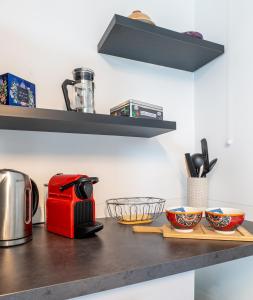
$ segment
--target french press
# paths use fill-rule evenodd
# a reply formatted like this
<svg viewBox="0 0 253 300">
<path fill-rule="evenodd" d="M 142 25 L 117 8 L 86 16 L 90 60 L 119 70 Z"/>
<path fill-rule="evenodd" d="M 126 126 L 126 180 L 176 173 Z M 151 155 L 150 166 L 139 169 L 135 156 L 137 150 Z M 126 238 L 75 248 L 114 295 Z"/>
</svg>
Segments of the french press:
<svg viewBox="0 0 253 300">
<path fill-rule="evenodd" d="M 69 111 L 76 111 L 86 113 L 95 113 L 94 102 L 94 71 L 90 69 L 86 68 L 77 68 L 72 71 L 74 80 L 67 79 L 63 82 L 62 87 L 67 109 Z M 74 99 L 73 107 L 71 107 L 71 102 L 69 98 L 67 86 L 70 85 L 74 87 Z"/>
</svg>

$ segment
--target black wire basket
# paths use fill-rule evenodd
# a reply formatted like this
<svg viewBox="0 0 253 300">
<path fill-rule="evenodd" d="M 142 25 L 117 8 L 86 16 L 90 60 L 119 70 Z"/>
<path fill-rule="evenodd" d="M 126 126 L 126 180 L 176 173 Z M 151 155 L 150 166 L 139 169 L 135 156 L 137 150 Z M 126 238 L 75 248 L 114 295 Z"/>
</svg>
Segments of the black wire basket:
<svg viewBox="0 0 253 300">
<path fill-rule="evenodd" d="M 108 212 L 111 217 L 115 219 L 122 224 L 135 224 L 150 223 L 158 217 L 160 216 L 163 211 L 166 200 L 160 198 L 148 197 L 134 197 L 130 198 L 120 198 L 110 199 L 106 201 Z"/>
</svg>

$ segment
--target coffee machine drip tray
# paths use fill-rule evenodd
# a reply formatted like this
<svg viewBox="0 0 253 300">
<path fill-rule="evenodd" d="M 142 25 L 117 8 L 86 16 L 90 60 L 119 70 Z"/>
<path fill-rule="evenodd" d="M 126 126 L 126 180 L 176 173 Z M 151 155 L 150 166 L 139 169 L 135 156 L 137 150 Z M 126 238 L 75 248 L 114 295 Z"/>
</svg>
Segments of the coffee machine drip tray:
<svg viewBox="0 0 253 300">
<path fill-rule="evenodd" d="M 98 222 L 93 223 L 88 224 L 86 223 L 77 225 L 75 229 L 75 238 L 82 238 L 89 237 L 93 235 L 97 232 L 103 229 L 103 224 Z"/>
<path fill-rule="evenodd" d="M 86 199 L 75 204 L 74 212 L 75 228 L 75 232 L 74 234 L 75 238 L 81 238 L 90 237 L 103 228 L 102 224 L 94 220 L 94 206 L 92 201 Z"/>
</svg>

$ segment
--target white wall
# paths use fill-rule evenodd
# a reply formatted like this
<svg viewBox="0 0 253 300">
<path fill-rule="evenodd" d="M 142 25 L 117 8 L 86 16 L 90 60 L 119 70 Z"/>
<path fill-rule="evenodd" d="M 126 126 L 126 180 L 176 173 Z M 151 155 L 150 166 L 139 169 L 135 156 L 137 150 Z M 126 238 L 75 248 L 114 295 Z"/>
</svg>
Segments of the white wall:
<svg viewBox="0 0 253 300">
<path fill-rule="evenodd" d="M 246 211 L 248 219 L 253 219 L 253 211 L 252 196 L 253 190 L 251 168 L 253 161 L 252 153 L 253 137 L 252 133 L 253 125 L 252 112 L 253 108 L 252 93 L 252 71 L 253 63 L 252 56 L 253 38 L 249 31 L 253 25 L 253 21 L 251 13 L 253 9 L 253 2 L 249 0 L 240 1 L 232 0 L 221 1 L 215 0 L 196 0 L 196 28 L 204 33 L 207 39 L 213 40 L 225 44 L 225 55 L 205 67 L 195 74 L 195 113 L 196 147 L 200 147 L 198 142 L 202 136 L 206 136 L 209 142 L 210 152 L 213 157 L 218 157 L 219 161 L 216 169 L 212 174 L 210 180 L 210 196 L 211 204 L 242 208 Z M 226 145 L 227 139 L 232 139 L 231 147 Z"/>
<path fill-rule="evenodd" d="M 192 29 L 194 24 L 194 0 L 171 0 L 167 1 L 157 0 L 126 0 L 122 1 L 114 0 L 101 1 L 75 0 L 71 1 L 63 0 L 15 0 L 0 2 L 0 34 L 1 38 L 0 57 L 0 73 L 11 72 L 35 83 L 37 88 L 37 106 L 41 108 L 65 109 L 61 86 L 64 79 L 72 77 L 71 71 L 76 67 L 83 66 L 92 68 L 95 72 L 96 91 L 95 100 L 97 113 L 109 113 L 109 108 L 128 98 L 134 98 L 164 106 L 164 119 L 177 121 L 177 131 L 156 138 L 150 139 L 87 135 L 8 131 L 0 131 L 0 168 L 13 168 L 27 173 L 36 181 L 43 197 L 43 184 L 48 182 L 49 178 L 56 173 L 85 173 L 91 176 L 98 176 L 100 181 L 95 188 L 98 216 L 104 215 L 104 201 L 110 197 L 144 195 L 163 197 L 177 203 L 185 194 L 186 178 L 183 153 L 194 150 L 193 87 L 193 74 L 186 72 L 98 54 L 96 46 L 115 12 L 127 16 L 135 9 L 141 9 L 150 15 L 157 25 L 181 31 Z"/>
<path fill-rule="evenodd" d="M 247 219 L 253 220 L 253 210 L 252 197 L 253 191 L 251 167 L 253 163 L 252 151 L 253 139 L 252 131 L 253 127 L 252 74 L 253 61 L 252 56 L 253 38 L 251 32 L 253 24 L 252 14 L 253 8 L 253 2 L 249 0 L 240 1 L 232 0 L 196 0 L 195 24 L 197 30 L 204 32 L 206 38 L 225 44 L 225 55 L 195 73 L 195 114 L 196 148 L 199 148 L 200 137 L 207 136 L 212 157 L 218 157 L 220 161 L 210 177 L 210 206 L 238 207 L 245 211 Z M 196 271 L 196 300 L 228 299 L 233 300 L 237 299 L 244 300 L 253 298 L 252 283 L 253 257 L 247 258 Z M 228 139 L 232 140 L 231 146 L 225 146 Z"/>
</svg>

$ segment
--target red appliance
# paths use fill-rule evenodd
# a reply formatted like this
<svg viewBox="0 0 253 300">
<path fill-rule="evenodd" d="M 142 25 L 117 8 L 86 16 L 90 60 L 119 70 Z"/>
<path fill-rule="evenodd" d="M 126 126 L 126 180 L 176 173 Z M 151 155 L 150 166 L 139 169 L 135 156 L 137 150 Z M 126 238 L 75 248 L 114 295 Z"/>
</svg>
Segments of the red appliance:
<svg viewBox="0 0 253 300">
<path fill-rule="evenodd" d="M 47 230 L 51 232 L 71 238 L 82 238 L 92 236 L 96 232 L 102 229 L 103 225 L 100 223 L 95 221 L 95 202 L 93 196 L 93 184 L 98 182 L 98 177 L 89 177 L 85 175 L 71 175 L 57 174 L 50 179 L 48 186 L 48 196 L 46 205 L 47 225 Z"/>
</svg>

